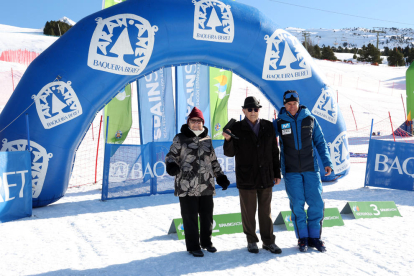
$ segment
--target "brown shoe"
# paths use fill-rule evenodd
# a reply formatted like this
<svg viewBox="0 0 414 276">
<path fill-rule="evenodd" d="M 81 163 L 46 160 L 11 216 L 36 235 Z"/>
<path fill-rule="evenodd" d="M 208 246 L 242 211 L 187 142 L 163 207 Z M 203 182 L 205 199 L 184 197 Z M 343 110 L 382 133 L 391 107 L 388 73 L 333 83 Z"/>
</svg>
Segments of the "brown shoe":
<svg viewBox="0 0 414 276">
<path fill-rule="evenodd" d="M 282 252 L 282 251 L 277 245 L 273 243 L 274 244 L 267 245 L 263 244 L 263 249 L 270 251 L 272 253 L 277 254 L 281 254 Z"/>
</svg>

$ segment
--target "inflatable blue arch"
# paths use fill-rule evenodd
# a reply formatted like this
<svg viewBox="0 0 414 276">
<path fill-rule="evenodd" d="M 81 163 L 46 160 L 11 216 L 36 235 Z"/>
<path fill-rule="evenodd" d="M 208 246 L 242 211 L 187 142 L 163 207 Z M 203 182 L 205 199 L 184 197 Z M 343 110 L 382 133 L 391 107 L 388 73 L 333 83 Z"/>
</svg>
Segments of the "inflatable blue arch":
<svg viewBox="0 0 414 276">
<path fill-rule="evenodd" d="M 283 107 L 282 98 L 283 92 L 287 90 L 297 90 L 301 97 L 301 103 L 307 106 L 318 119 L 329 144 L 335 174 L 323 180 L 330 180 L 348 173 L 350 166 L 345 122 L 332 96 L 332 91 L 324 82 L 313 66 L 311 57 L 296 38 L 276 25 L 255 8 L 232 1 L 217 0 L 129 0 L 84 18 L 33 61 L 26 71 L 0 116 L 0 129 L 1 151 L 14 151 L 27 149 L 25 114 L 29 114 L 32 159 L 33 207 L 44 206 L 56 201 L 64 195 L 67 189 L 77 149 L 96 114 L 127 84 L 162 67 L 198 63 L 231 70 L 259 88 L 276 108 Z"/>
</svg>

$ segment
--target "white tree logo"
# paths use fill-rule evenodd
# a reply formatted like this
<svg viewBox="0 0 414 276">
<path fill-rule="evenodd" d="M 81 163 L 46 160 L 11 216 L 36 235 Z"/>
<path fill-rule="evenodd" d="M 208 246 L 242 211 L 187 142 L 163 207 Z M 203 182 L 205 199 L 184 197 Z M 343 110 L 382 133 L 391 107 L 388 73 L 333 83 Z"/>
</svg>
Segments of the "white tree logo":
<svg viewBox="0 0 414 276">
<path fill-rule="evenodd" d="M 336 174 L 340 173 L 344 171 L 350 167 L 350 157 L 348 149 L 348 142 L 347 131 L 342 131 L 344 132 L 340 133 L 332 143 L 328 143 L 328 147 L 330 150 L 330 155 L 333 162 L 334 171 Z"/>
<path fill-rule="evenodd" d="M 193 38 L 197 40 L 211 41 L 216 42 L 232 43 L 234 36 L 234 22 L 232 14 L 230 5 L 226 5 L 220 1 L 216 0 L 200 0 L 202 1 L 192 0 L 195 5 Z"/>
<path fill-rule="evenodd" d="M 50 129 L 59 125 L 67 122 L 81 115 L 82 113 L 82 108 L 79 100 L 75 92 L 71 86 L 70 80 L 66 83 L 62 81 L 58 81 L 50 83 L 43 87 L 37 95 L 32 96 L 35 102 L 38 115 L 45 129 Z"/>
<path fill-rule="evenodd" d="M 265 38 L 267 45 L 266 53 L 264 62 L 262 78 L 265 80 L 280 81 L 289 81 L 310 78 L 312 74 L 310 63 L 311 58 L 300 42 L 292 35 L 281 29 L 277 29 L 270 38 L 267 34 Z"/>
<path fill-rule="evenodd" d="M 120 14 L 105 19 L 97 18 L 97 26 L 92 37 L 89 50 L 88 61 L 88 66 L 94 69 L 121 75 L 137 75 L 141 73 L 147 65 L 152 54 L 155 38 L 155 34 L 158 30 L 158 26 L 151 26 L 147 20 L 139 16 L 132 14 Z"/>
<path fill-rule="evenodd" d="M 45 148 L 41 146 L 37 143 L 31 140 L 30 142 L 31 150 L 32 165 L 31 169 L 32 181 L 32 198 L 38 198 L 42 190 L 48 168 L 49 159 L 53 157 L 52 153 L 48 154 Z M 0 151 L 23 151 L 27 150 L 27 140 L 24 139 L 8 142 L 6 138 L 2 140 L 3 144 Z"/>
<path fill-rule="evenodd" d="M 122 182 L 126 180 L 127 178 L 129 165 L 127 163 L 123 162 L 115 162 L 117 163 L 112 163 L 110 164 L 109 175 L 109 182 Z"/>
<path fill-rule="evenodd" d="M 324 87 L 326 88 L 322 88 L 322 92 L 315 104 L 315 105 L 312 110 L 313 114 L 326 120 L 331 123 L 336 124 L 337 121 L 338 111 L 337 105 L 334 98 L 332 96 L 332 89 L 329 87 Z"/>
</svg>

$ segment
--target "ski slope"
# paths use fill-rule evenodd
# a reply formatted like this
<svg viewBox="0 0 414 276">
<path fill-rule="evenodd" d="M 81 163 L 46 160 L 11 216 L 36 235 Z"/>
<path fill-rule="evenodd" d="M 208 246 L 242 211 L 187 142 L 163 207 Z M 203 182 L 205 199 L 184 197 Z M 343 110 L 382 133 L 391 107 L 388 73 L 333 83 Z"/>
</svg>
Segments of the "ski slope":
<svg viewBox="0 0 414 276">
<path fill-rule="evenodd" d="M 411 275 L 414 268 L 412 253 L 414 221 L 414 192 L 373 188 L 364 188 L 365 163 L 352 163 L 349 175 L 334 182 L 324 183 L 323 197 L 327 208 L 337 207 L 340 212 L 348 201 L 395 201 L 402 217 L 354 220 L 350 215 L 342 215 L 346 226 L 340 227 L 324 228 L 322 236 L 329 251 L 323 254 L 311 249 L 305 253 L 298 252 L 295 234 L 275 225 L 276 244 L 283 249 L 282 255 L 275 255 L 261 249 L 259 254 L 248 253 L 246 239 L 243 233 L 213 237 L 213 242 L 219 251 L 213 254 L 205 252 L 205 258 L 194 258 L 185 251 L 185 242 L 167 234 L 172 219 L 181 217 L 178 199 L 171 194 L 107 201 L 102 203 L 100 185 L 90 185 L 69 189 L 62 199 L 46 207 L 34 209 L 32 217 L 0 224 L 0 251 L 1 275 L 216 275 Z M 370 125 L 372 118 L 377 121 L 387 118 L 389 110 L 395 123 L 405 120 L 400 96 L 405 94 L 405 67 L 397 68 L 315 60 L 321 74 L 338 93 L 338 103 L 346 120 L 349 132 L 355 128 L 349 109 L 351 104 L 360 128 Z M 229 113 L 234 117 L 239 116 L 246 93 L 259 97 L 263 106 L 261 118 L 272 118 L 274 109 L 254 86 L 235 75 L 230 100 Z M 42 47 L 54 38 L 45 37 L 32 30 L 14 32 L 4 31 L 4 25 L 0 26 L 0 45 L 7 44 L 17 50 L 23 44 L 32 50 Z M 215 199 L 214 215 L 240 212 L 238 189 L 231 188 L 225 191 L 218 190 Z M 25 69 L 24 65 L 0 61 L 0 86 L 1 106 L 12 92 L 11 68 L 21 76 Z M 280 211 L 289 210 L 289 203 L 283 182 L 273 188 L 272 215 L 273 221 Z"/>
</svg>

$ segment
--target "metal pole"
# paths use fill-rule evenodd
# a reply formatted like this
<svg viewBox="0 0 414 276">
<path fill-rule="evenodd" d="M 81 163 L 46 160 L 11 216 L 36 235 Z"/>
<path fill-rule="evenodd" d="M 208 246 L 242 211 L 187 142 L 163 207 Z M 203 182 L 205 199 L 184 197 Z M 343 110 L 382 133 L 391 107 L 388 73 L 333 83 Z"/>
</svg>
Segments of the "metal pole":
<svg viewBox="0 0 414 276">
<path fill-rule="evenodd" d="M 26 119 L 27 133 L 28 149 L 29 153 L 31 151 L 30 142 L 30 136 L 29 121 L 28 115 L 26 112 Z"/>
<path fill-rule="evenodd" d="M 15 89 L 14 88 L 14 79 L 13 74 L 13 70 L 11 67 L 11 75 L 12 79 L 13 91 L 13 93 Z"/>
<path fill-rule="evenodd" d="M 357 124 L 353 110 L 351 104 L 350 106 L 351 110 L 353 115 L 356 127 L 356 131 L 357 129 L 358 131 Z"/>
<path fill-rule="evenodd" d="M 371 125 L 370 140 L 371 142 L 373 130 L 373 123 L 374 119 L 372 119 Z M 369 152 L 369 147 L 370 141 L 368 144 L 368 154 Z M 364 187 L 366 187 L 366 181 L 364 181 Z M 368 167 L 368 163 L 367 161 L 367 165 Z"/>
<path fill-rule="evenodd" d="M 372 119 L 371 128 L 370 136 L 370 140 L 371 140 L 373 131 L 373 123 L 374 119 Z"/>
<path fill-rule="evenodd" d="M 96 157 L 95 174 L 95 182 L 93 183 L 97 183 L 97 171 L 98 159 L 99 147 L 100 137 L 102 124 L 102 120 L 103 116 L 101 115 L 100 125 L 99 130 L 98 138 L 97 149 Z"/>
<path fill-rule="evenodd" d="M 404 111 L 405 119 L 405 121 L 407 121 L 406 112 L 404 102 L 402 95 L 401 93 L 401 97 Z"/>
<path fill-rule="evenodd" d="M 395 143 L 395 136 L 392 123 L 390 112 L 389 111 L 389 116 L 391 127 L 394 140 Z"/>
</svg>

